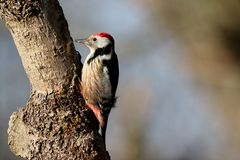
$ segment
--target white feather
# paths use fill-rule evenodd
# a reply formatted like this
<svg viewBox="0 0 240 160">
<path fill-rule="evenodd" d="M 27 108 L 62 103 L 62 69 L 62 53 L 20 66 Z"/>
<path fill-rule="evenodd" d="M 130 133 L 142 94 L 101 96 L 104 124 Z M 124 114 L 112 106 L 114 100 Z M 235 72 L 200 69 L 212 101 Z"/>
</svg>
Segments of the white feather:
<svg viewBox="0 0 240 160">
<path fill-rule="evenodd" d="M 111 97 L 111 87 L 109 73 L 107 72 L 109 72 L 107 67 L 103 67 L 103 72 L 104 76 L 103 77 L 104 91 L 105 95 L 107 95 L 106 99 L 108 97 Z"/>
<path fill-rule="evenodd" d="M 87 56 L 84 63 L 87 64 L 88 60 L 90 59 L 94 56 L 94 52 L 93 50 L 92 52 L 90 48 L 90 52 Z"/>
<path fill-rule="evenodd" d="M 103 37 L 99 37 L 99 39 L 96 43 L 97 47 L 99 48 L 103 48 L 107 46 L 107 45 L 111 43 L 111 41 L 107 38 Z"/>
<path fill-rule="evenodd" d="M 112 54 L 110 53 L 106 55 L 101 55 L 100 58 L 102 60 L 110 60 L 112 56 Z"/>
</svg>

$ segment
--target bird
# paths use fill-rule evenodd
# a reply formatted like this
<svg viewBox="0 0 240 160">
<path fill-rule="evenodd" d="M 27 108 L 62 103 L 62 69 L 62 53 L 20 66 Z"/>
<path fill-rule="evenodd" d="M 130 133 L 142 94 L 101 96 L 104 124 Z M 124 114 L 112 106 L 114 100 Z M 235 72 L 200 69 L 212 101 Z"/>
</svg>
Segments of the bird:
<svg viewBox="0 0 240 160">
<path fill-rule="evenodd" d="M 94 114 L 99 123 L 101 130 L 101 136 L 102 136 L 105 148 L 106 148 L 106 134 L 108 119 L 111 110 L 115 105 L 116 99 L 116 92 L 118 84 L 119 74 L 119 67 L 117 54 L 115 52 L 115 42 L 113 37 L 109 33 L 103 32 L 100 32 L 93 34 L 86 38 L 82 39 L 78 39 L 74 40 L 78 43 L 81 43 L 88 47 L 90 51 L 85 60 L 83 64 L 80 86 L 83 97 L 85 101 L 86 105 Z"/>
</svg>

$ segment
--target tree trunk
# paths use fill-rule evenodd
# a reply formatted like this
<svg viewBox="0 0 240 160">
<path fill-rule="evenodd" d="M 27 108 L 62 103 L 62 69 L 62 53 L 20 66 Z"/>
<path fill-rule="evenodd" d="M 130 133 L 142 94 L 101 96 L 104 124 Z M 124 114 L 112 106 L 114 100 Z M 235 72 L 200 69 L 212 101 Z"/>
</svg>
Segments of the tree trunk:
<svg viewBox="0 0 240 160">
<path fill-rule="evenodd" d="M 26 107 L 21 108 L 12 114 L 9 123 L 8 136 L 8 140 L 11 150 L 18 156 L 28 159 L 72 159 L 101 160 L 110 159 L 107 151 L 105 150 L 102 138 L 98 133 L 98 124 L 93 115 L 88 109 L 84 107 L 84 101 L 80 93 L 79 83 L 82 65 L 80 61 L 80 55 L 76 52 L 68 29 L 68 25 L 64 17 L 62 9 L 57 0 L 0 0 L 0 15 L 10 31 L 13 37 L 22 61 L 23 65 L 31 84 L 31 94 Z"/>
</svg>

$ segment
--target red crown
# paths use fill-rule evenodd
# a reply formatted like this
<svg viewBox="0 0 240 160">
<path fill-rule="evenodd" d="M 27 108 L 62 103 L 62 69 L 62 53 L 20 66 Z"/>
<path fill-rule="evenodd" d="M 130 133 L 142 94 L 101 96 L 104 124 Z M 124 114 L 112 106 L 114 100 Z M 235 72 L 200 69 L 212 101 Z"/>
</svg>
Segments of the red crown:
<svg viewBox="0 0 240 160">
<path fill-rule="evenodd" d="M 93 34 L 96 36 L 105 37 L 109 39 L 110 41 L 114 42 L 114 41 L 113 37 L 109 34 L 105 32 L 100 32 Z"/>
</svg>

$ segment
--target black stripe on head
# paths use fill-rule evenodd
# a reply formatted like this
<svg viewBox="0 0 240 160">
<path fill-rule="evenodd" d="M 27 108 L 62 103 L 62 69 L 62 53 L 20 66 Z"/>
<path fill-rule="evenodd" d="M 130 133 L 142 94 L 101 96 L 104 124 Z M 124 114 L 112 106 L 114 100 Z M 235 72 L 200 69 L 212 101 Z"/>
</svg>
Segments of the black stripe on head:
<svg viewBox="0 0 240 160">
<path fill-rule="evenodd" d="M 87 64 L 90 64 L 92 60 L 96 58 L 98 56 L 106 55 L 111 53 L 111 44 L 109 44 L 109 45 L 103 48 L 100 48 L 96 49 L 95 53 L 94 53 L 93 57 L 90 58 L 87 62 Z"/>
</svg>

